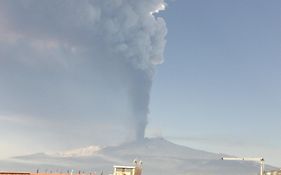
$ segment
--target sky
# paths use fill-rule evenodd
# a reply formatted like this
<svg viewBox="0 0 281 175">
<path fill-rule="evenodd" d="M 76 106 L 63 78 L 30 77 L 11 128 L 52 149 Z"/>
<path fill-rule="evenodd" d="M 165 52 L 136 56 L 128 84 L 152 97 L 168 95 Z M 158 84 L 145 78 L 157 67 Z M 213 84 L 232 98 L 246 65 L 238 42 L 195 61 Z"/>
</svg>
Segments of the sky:
<svg viewBox="0 0 281 175">
<path fill-rule="evenodd" d="M 91 145 L 113 145 L 129 140 L 140 139 L 145 131 L 145 137 L 162 137 L 179 144 L 203 150 L 240 156 L 265 157 L 266 162 L 281 167 L 281 143 L 280 139 L 281 105 L 281 1 L 245 0 L 174 0 L 166 1 L 166 9 L 157 14 L 158 10 L 164 10 L 162 0 L 140 1 L 128 0 L 96 1 L 79 1 L 26 1 L 1 0 L 0 5 L 0 138 L 1 158 L 37 152 L 55 151 Z"/>
<path fill-rule="evenodd" d="M 166 21 L 168 30 L 164 64 L 157 66 L 156 75 L 153 82 L 148 129 L 147 133 L 154 136 L 161 136 L 179 144 L 219 153 L 225 153 L 245 157 L 257 157 L 264 156 L 267 163 L 280 167 L 281 144 L 280 137 L 281 129 L 280 125 L 281 119 L 281 12 L 281 1 L 277 0 L 266 1 L 260 0 L 237 1 L 229 0 L 214 0 L 210 1 L 198 0 L 178 0 L 169 2 L 166 10 L 160 13 Z"/>
</svg>

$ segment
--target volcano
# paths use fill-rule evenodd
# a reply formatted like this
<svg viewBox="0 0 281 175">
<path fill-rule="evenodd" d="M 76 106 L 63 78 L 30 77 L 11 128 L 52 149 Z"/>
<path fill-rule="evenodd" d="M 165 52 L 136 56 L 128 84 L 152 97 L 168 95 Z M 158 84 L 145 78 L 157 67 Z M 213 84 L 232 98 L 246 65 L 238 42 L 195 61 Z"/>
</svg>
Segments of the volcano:
<svg viewBox="0 0 281 175">
<path fill-rule="evenodd" d="M 148 175 L 168 175 L 172 174 L 181 175 L 188 174 L 199 175 L 203 174 L 218 175 L 254 175 L 259 173 L 259 164 L 252 162 L 222 161 L 220 158 L 227 155 L 212 153 L 206 151 L 198 150 L 183 146 L 178 145 L 161 138 L 145 138 L 145 140 L 125 143 L 118 146 L 110 147 L 104 147 L 97 150 L 97 146 L 90 146 L 86 148 L 76 149 L 71 151 L 72 154 L 58 153 L 54 154 L 40 153 L 29 155 L 14 157 L 8 160 L 0 162 L 2 170 L 9 170 L 34 171 L 38 170 L 43 171 L 54 171 L 65 172 L 71 170 L 89 172 L 103 172 L 108 174 L 112 173 L 112 166 L 117 164 L 120 165 L 131 165 L 133 160 L 136 158 L 144 162 L 143 169 L 143 174 Z M 266 168 L 274 168 L 268 166 Z"/>
</svg>

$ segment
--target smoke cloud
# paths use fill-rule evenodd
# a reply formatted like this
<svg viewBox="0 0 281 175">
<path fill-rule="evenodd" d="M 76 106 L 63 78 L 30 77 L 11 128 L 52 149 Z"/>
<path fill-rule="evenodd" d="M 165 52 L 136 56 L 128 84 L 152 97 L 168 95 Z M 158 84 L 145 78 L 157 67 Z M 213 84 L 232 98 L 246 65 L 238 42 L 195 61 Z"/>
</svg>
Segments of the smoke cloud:
<svg viewBox="0 0 281 175">
<path fill-rule="evenodd" d="M 149 103 L 149 97 L 155 65 L 162 63 L 165 44 L 165 37 L 167 32 L 165 21 L 160 17 L 154 15 L 164 9 L 166 4 L 163 0 L 67 0 L 1 0 L 0 5 L 0 107 L 1 116 L 22 116 L 40 127 L 42 131 L 50 132 L 50 126 L 54 132 L 59 132 L 62 138 L 70 143 L 73 138 L 94 140 L 107 143 L 111 138 L 106 141 L 105 136 L 99 136 L 101 131 L 105 134 L 119 135 L 115 140 L 120 140 L 120 135 L 125 135 L 123 139 L 144 139 Z"/>
</svg>

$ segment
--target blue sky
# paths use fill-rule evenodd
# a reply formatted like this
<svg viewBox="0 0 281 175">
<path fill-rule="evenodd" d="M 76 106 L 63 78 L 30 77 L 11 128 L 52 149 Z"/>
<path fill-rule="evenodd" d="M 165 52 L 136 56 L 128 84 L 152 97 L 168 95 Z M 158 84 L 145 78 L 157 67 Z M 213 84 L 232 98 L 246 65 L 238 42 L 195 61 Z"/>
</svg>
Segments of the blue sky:
<svg viewBox="0 0 281 175">
<path fill-rule="evenodd" d="M 157 72 L 153 84 L 149 118 L 150 120 L 148 134 L 162 136 L 181 144 L 211 151 L 233 154 L 240 156 L 264 156 L 268 163 L 281 166 L 280 153 L 281 144 L 280 137 L 281 129 L 280 125 L 281 119 L 281 31 L 281 1 L 275 0 L 268 1 L 256 0 L 243 1 L 223 0 L 201 1 L 195 0 L 177 0 L 169 3 L 167 10 L 160 14 L 166 19 L 168 31 L 165 55 L 165 63 L 157 67 Z"/>
</svg>

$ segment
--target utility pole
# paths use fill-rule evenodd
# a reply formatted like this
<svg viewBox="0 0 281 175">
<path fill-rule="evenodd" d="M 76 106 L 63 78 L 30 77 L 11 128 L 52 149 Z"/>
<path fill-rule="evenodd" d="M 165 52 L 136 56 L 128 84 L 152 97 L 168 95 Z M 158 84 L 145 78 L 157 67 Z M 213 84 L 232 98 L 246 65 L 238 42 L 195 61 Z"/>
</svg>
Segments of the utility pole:
<svg viewBox="0 0 281 175">
<path fill-rule="evenodd" d="M 260 175 L 263 175 L 264 173 L 264 160 L 265 162 L 264 158 L 260 157 L 262 158 L 235 158 L 223 157 L 220 159 L 224 160 L 237 161 L 252 161 L 259 162 L 260 164 Z"/>
</svg>

